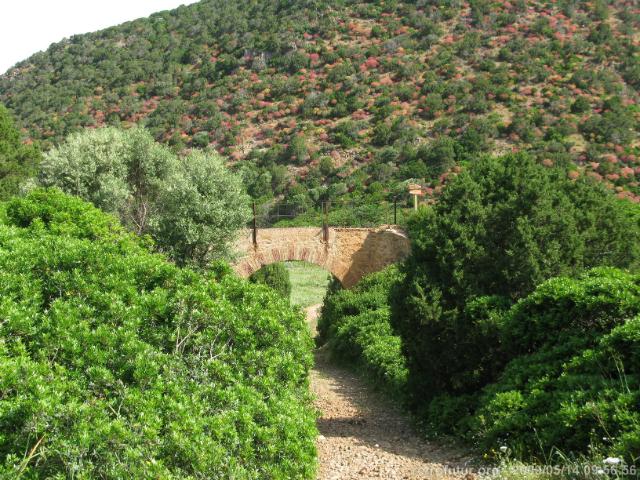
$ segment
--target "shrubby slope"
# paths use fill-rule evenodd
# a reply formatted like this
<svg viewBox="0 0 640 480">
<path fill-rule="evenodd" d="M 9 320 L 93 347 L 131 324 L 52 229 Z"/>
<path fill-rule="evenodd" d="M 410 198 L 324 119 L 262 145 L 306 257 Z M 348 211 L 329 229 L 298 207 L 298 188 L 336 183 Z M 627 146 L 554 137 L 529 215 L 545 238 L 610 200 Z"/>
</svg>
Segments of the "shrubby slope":
<svg viewBox="0 0 640 480">
<path fill-rule="evenodd" d="M 374 201 L 393 193 L 399 181 L 425 177 L 437 193 L 455 164 L 472 160 L 481 154 L 525 150 L 549 164 L 575 162 L 571 175 L 597 177 L 623 197 L 639 199 L 638 90 L 640 83 L 639 48 L 640 10 L 632 0 L 431 1 L 204 0 L 199 3 L 57 43 L 0 76 L 0 100 L 16 115 L 25 135 L 47 148 L 84 126 L 145 124 L 157 138 L 178 148 L 210 146 L 229 156 L 242 172 L 252 196 L 263 199 L 281 195 L 299 205 L 346 196 Z"/>
</svg>

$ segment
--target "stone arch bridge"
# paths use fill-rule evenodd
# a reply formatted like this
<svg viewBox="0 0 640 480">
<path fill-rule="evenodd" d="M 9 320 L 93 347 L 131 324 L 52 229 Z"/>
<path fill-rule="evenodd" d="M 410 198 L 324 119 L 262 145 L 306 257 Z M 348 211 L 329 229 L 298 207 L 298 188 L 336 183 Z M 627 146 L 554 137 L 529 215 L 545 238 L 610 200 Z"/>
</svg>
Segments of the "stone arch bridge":
<svg viewBox="0 0 640 480">
<path fill-rule="evenodd" d="M 236 251 L 239 255 L 233 266 L 236 272 L 243 277 L 247 277 L 264 266 L 273 263 L 297 260 L 317 264 L 330 272 L 347 288 L 352 287 L 365 275 L 382 269 L 386 266 L 404 259 L 410 252 L 410 243 L 405 233 L 396 227 L 383 226 L 375 228 L 341 228 L 337 227 L 269 228 L 255 230 L 245 230 L 236 244 Z"/>
</svg>

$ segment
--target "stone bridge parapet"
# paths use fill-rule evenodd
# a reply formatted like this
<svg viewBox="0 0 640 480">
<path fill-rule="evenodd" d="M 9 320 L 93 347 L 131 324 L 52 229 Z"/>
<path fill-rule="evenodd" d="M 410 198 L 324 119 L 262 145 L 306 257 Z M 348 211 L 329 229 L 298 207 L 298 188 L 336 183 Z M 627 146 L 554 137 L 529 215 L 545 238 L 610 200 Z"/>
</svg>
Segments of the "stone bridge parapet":
<svg viewBox="0 0 640 480">
<path fill-rule="evenodd" d="M 257 242 L 254 244 L 252 230 L 243 231 L 235 247 L 238 257 L 233 266 L 236 272 L 246 278 L 264 266 L 273 263 L 288 261 L 304 261 L 321 266 L 335 276 L 345 288 L 349 288 L 357 283 L 363 276 L 380 270 L 390 264 L 402 261 L 410 252 L 410 241 L 401 229 L 391 226 L 382 226 L 375 228 L 353 228 L 329 227 L 326 232 L 326 242 L 323 228 L 309 227 L 277 228 L 257 229 Z"/>
</svg>

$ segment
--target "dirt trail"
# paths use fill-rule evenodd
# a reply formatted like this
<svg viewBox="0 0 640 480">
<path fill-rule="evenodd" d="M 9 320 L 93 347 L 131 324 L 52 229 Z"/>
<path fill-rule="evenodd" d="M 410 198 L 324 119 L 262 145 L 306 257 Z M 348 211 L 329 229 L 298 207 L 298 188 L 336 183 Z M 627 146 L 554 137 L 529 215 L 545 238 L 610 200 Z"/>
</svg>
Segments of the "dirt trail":
<svg viewBox="0 0 640 480">
<path fill-rule="evenodd" d="M 321 349 L 316 354 L 316 362 L 311 374 L 311 388 L 316 397 L 316 407 L 321 411 L 321 417 L 318 421 L 319 434 L 318 441 L 319 469 L 318 480 L 366 479 L 370 478 L 419 480 L 428 479 L 474 479 L 473 475 L 452 475 L 455 468 L 464 468 L 465 457 L 462 453 L 430 443 L 417 436 L 407 418 L 398 408 L 372 389 L 353 373 L 330 362 L 325 351 Z M 315 331 L 316 321 L 320 305 L 306 309 L 309 326 Z"/>
</svg>

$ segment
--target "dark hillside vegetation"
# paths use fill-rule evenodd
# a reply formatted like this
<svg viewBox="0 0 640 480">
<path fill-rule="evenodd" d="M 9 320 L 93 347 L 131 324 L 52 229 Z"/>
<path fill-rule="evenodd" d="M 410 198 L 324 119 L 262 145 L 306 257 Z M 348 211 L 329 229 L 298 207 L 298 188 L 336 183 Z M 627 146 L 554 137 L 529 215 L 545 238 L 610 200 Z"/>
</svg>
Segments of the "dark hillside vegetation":
<svg viewBox="0 0 640 480">
<path fill-rule="evenodd" d="M 90 34 L 71 37 L 26 60 L 0 77 L 0 99 L 16 116 L 25 137 L 41 143 L 45 150 L 81 128 L 110 125 L 126 127 L 142 123 L 160 140 L 178 149 L 211 147 L 226 155 L 241 173 L 252 197 L 266 201 L 274 197 L 302 206 L 343 198 L 376 202 L 404 191 L 404 180 L 419 179 L 429 185 L 429 195 L 437 195 L 453 171 L 483 154 L 527 151 L 545 165 L 573 165 L 568 173 L 572 178 L 593 177 L 620 196 L 637 201 L 640 197 L 640 153 L 638 139 L 640 68 L 640 8 L 631 0 L 490 1 L 486 0 L 399 1 L 245 0 L 204 0 L 198 3 Z"/>
<path fill-rule="evenodd" d="M 138 238 L 127 232 L 114 219 L 82 201 L 53 190 L 38 190 L 2 205 L 0 232 L 0 469 L 0 478 L 209 479 L 276 479 L 311 478 L 315 471 L 315 416 L 309 402 L 307 379 L 312 360 L 310 335 L 302 317 L 269 288 L 247 284 L 219 268 L 209 275 L 178 268 L 159 255 L 150 254 Z"/>
</svg>

